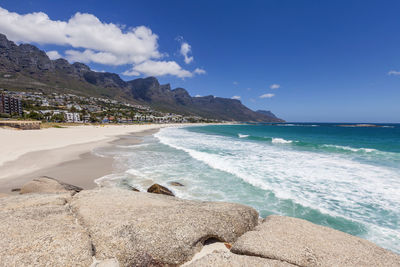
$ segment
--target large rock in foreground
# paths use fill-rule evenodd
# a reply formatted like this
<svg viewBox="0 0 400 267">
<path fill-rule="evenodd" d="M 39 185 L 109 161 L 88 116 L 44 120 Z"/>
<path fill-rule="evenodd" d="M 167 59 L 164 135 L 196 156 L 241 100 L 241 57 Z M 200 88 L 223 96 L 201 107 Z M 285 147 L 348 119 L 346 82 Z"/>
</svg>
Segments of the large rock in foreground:
<svg viewBox="0 0 400 267">
<path fill-rule="evenodd" d="M 2 193 L 0 193 L 0 198 L 9 197 L 10 195 Z"/>
<path fill-rule="evenodd" d="M 71 197 L 70 194 L 26 194 L 28 195 L 11 196 L 0 199 L 0 266 L 89 266 L 92 261 L 92 250 L 89 237 L 84 228 L 79 225 L 69 208 L 68 203 Z"/>
<path fill-rule="evenodd" d="M 211 266 L 216 267 L 295 267 L 297 266 L 283 261 L 274 260 L 251 256 L 232 254 L 234 253 L 223 251 L 215 251 L 199 259 L 192 262 L 183 266 L 188 267 L 207 267 Z"/>
<path fill-rule="evenodd" d="M 84 189 L 79 187 L 62 182 L 50 177 L 44 176 L 37 178 L 23 185 L 23 186 L 20 191 L 20 194 L 35 193 L 64 193 L 69 192 L 73 194 L 79 192 Z"/>
<path fill-rule="evenodd" d="M 366 240 L 329 228 L 321 226 L 299 219 L 281 216 L 268 216 L 264 222 L 255 228 L 255 230 L 248 232 L 239 238 L 234 244 L 231 251 L 237 254 L 257 256 L 263 258 L 279 260 L 299 266 L 400 266 L 400 256 L 382 248 Z"/>
<path fill-rule="evenodd" d="M 188 267 L 211 267 L 209 266 L 218 267 L 294 267 L 297 265 L 293 265 L 286 262 L 258 257 L 242 255 L 238 255 L 230 252 L 222 251 L 216 251 L 204 256 L 197 260 L 183 266 Z"/>
<path fill-rule="evenodd" d="M 161 264 L 168 264 L 172 265 L 181 264 L 191 259 L 196 252 L 200 250 L 204 241 L 210 238 L 216 238 L 222 241 L 233 242 L 244 233 L 254 228 L 258 222 L 258 213 L 253 209 L 244 205 L 218 202 L 211 202 L 189 201 L 162 195 L 137 192 L 119 189 L 103 189 L 83 191 L 74 196 L 71 204 L 80 221 L 89 231 L 96 254 L 96 259 L 117 258 L 121 266 L 147 266 Z"/>
</svg>

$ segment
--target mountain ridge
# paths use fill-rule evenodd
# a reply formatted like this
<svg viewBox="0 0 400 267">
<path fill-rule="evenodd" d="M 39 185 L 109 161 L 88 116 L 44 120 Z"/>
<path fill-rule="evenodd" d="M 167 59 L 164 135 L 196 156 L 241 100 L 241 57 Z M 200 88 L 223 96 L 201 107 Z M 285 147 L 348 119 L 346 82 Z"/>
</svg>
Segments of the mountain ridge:
<svg viewBox="0 0 400 267">
<path fill-rule="evenodd" d="M 7 89 L 39 89 L 46 92 L 55 92 L 72 93 L 90 96 L 97 96 L 106 97 L 117 100 L 122 100 L 137 104 L 146 104 L 160 111 L 199 116 L 207 118 L 232 121 L 277 122 L 284 121 L 267 114 L 258 113 L 246 107 L 238 100 L 211 96 L 193 97 L 183 88 L 171 89 L 170 84 L 162 84 L 154 77 L 140 78 L 129 81 L 123 81 L 118 74 L 107 72 L 94 72 L 87 65 L 77 62 L 71 64 L 63 58 L 51 60 L 45 52 L 30 44 L 22 44 L 18 45 L 8 40 L 5 35 L 0 33 L 0 87 Z"/>
<path fill-rule="evenodd" d="M 277 116 L 275 114 L 268 110 L 269 111 L 265 110 L 258 110 L 255 112 L 262 114 L 275 118 L 277 118 Z"/>
</svg>

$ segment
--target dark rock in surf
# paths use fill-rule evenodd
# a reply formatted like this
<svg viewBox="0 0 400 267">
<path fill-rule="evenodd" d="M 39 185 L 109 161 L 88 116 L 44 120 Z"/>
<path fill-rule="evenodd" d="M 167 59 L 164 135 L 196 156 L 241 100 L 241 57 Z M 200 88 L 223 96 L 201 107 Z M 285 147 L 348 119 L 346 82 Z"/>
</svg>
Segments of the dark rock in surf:
<svg viewBox="0 0 400 267">
<path fill-rule="evenodd" d="M 158 194 L 162 194 L 171 196 L 175 196 L 169 189 L 165 187 L 158 184 L 153 184 L 152 186 L 148 188 L 147 192 L 152 193 Z"/>
<path fill-rule="evenodd" d="M 173 186 L 184 186 L 184 185 L 178 182 L 170 182 L 169 184 Z"/>
</svg>

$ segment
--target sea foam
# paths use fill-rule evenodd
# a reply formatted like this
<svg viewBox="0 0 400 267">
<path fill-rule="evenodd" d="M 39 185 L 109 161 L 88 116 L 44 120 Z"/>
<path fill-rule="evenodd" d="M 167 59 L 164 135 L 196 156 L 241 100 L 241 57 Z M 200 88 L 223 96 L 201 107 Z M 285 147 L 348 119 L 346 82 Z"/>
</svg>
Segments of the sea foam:
<svg viewBox="0 0 400 267">
<path fill-rule="evenodd" d="M 272 138 L 271 142 L 275 144 L 289 144 L 293 142 L 292 140 L 286 140 L 282 138 Z"/>
<path fill-rule="evenodd" d="M 255 187 L 275 194 L 278 198 L 283 200 L 288 199 L 305 207 L 311 208 L 334 217 L 342 217 L 362 224 L 371 231 L 366 237 L 390 231 L 396 233 L 400 231 L 397 221 L 400 217 L 400 213 L 395 207 L 400 206 L 399 192 L 400 188 L 400 174 L 397 170 L 360 162 L 341 154 L 328 154 L 315 151 L 300 151 L 286 148 L 286 146 L 278 146 L 274 144 L 288 144 L 294 141 L 281 138 L 273 138 L 270 144 L 263 142 L 254 142 L 247 139 L 243 140 L 220 136 L 191 132 L 185 129 L 162 129 L 156 136 L 162 143 L 171 147 L 185 152 L 194 159 L 204 163 L 210 167 L 230 174 Z M 339 149 L 367 153 L 376 152 L 372 149 L 344 147 L 335 147 Z M 386 219 L 385 226 L 381 225 L 382 218 L 381 211 L 391 215 Z M 386 240 L 384 236 L 379 236 L 379 241 L 383 246 Z M 219 190 L 223 191 L 226 186 L 222 181 Z M 395 242 L 400 242 L 400 238 Z M 388 243 L 393 244 L 392 240 Z"/>
</svg>

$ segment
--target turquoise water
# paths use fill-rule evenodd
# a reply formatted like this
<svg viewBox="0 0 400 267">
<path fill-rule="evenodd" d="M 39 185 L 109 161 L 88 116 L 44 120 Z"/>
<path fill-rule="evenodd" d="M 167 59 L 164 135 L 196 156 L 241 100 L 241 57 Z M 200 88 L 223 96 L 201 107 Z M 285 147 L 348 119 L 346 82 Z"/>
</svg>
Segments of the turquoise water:
<svg viewBox="0 0 400 267">
<path fill-rule="evenodd" d="M 273 214 L 278 214 L 302 218 L 315 223 L 331 227 L 372 241 L 400 254 L 400 124 L 388 124 L 376 127 L 343 127 L 336 124 L 280 124 L 278 125 L 226 125 L 161 129 L 156 135 L 146 137 L 142 144 L 130 146 L 118 146 L 107 152 L 116 158 L 116 172 L 103 178 L 100 182 L 108 181 L 121 186 L 128 184 L 143 189 L 155 182 L 166 185 L 174 191 L 177 196 L 189 199 L 238 202 L 252 206 L 259 211 L 261 217 Z M 167 184 L 171 181 L 182 182 L 186 187 L 172 187 Z"/>
</svg>

